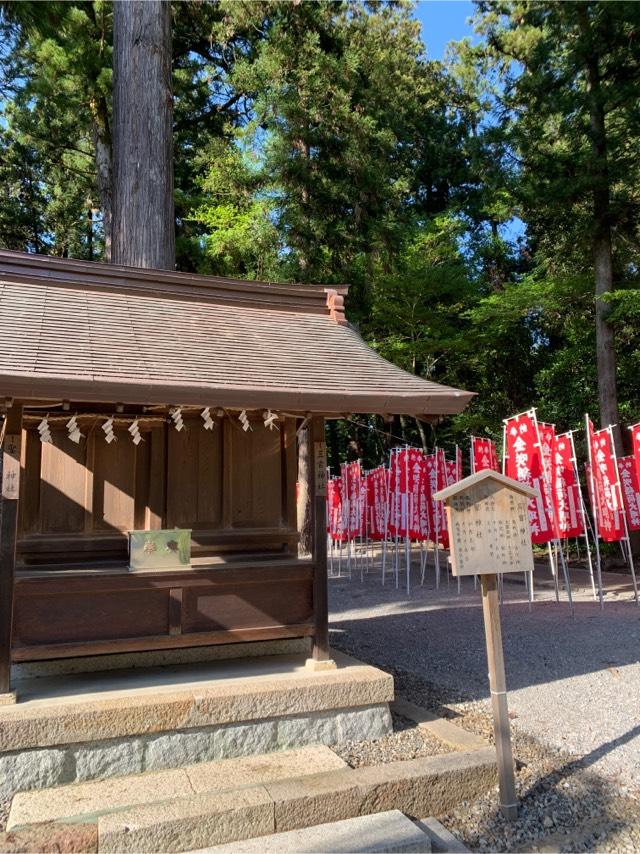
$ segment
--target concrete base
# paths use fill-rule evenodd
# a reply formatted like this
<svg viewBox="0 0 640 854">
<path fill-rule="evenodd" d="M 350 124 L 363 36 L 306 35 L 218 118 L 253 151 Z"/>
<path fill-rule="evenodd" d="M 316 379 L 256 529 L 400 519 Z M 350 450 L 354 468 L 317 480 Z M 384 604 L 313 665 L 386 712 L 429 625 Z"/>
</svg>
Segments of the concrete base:
<svg viewBox="0 0 640 854">
<path fill-rule="evenodd" d="M 14 690 L 13 692 L 0 693 L 0 706 L 7 705 L 12 705 L 16 704 L 17 700 L 17 694 Z"/>
<path fill-rule="evenodd" d="M 81 675 L 27 680 L 20 686 L 21 704 L 0 708 L 0 797 L 9 797 L 15 792 L 176 767 L 191 763 L 284 750 L 316 743 L 325 745 L 382 737 L 391 731 L 392 724 L 388 704 L 393 698 L 393 678 L 377 669 L 336 654 L 337 670 L 313 672 L 306 669 L 304 656 L 282 656 L 163 669 L 96 676 Z"/>
</svg>

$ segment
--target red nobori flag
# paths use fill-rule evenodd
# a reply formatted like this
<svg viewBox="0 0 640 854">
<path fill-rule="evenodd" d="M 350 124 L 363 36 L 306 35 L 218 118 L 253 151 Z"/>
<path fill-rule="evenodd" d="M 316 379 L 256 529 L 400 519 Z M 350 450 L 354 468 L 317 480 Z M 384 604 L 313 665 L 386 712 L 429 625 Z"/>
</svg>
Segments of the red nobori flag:
<svg viewBox="0 0 640 854">
<path fill-rule="evenodd" d="M 636 475 L 640 483 L 640 423 L 634 425 L 630 428 L 632 433 L 632 440 L 633 454 L 635 465 Z"/>
<path fill-rule="evenodd" d="M 456 445 L 455 457 L 456 469 L 456 482 L 463 479 L 463 468 L 462 451 L 460 447 Z"/>
<path fill-rule="evenodd" d="M 627 456 L 617 459 L 618 470 L 628 529 L 631 531 L 640 531 L 640 479 L 637 472 L 634 456 Z"/>
<path fill-rule="evenodd" d="M 344 519 L 343 523 L 345 532 L 350 539 L 362 535 L 362 474 L 359 462 L 344 463 L 341 468 L 343 513 Z"/>
<path fill-rule="evenodd" d="M 372 539 L 381 540 L 385 538 L 386 534 L 388 511 L 387 501 L 388 481 L 387 470 L 381 466 L 368 472 L 367 479 L 369 526 L 369 534 Z"/>
<path fill-rule="evenodd" d="M 499 467 L 495 444 L 491 439 L 472 436 L 472 452 L 474 469 L 474 473 L 487 469 L 499 471 Z"/>
<path fill-rule="evenodd" d="M 346 538 L 343 527 L 342 485 L 341 479 L 336 477 L 329 480 L 327 486 L 327 530 L 333 540 L 343 542 Z"/>
<path fill-rule="evenodd" d="M 420 497 L 423 489 L 424 475 L 424 456 L 420 450 L 413 448 L 406 448 L 398 451 L 392 455 L 390 480 L 391 484 L 391 494 L 390 503 L 392 507 L 390 526 L 390 533 L 402 537 L 407 536 L 407 519 L 408 521 L 408 534 L 411 539 L 422 539 L 420 519 Z"/>
<path fill-rule="evenodd" d="M 584 529 L 579 489 L 573 457 L 573 446 L 570 433 L 557 435 L 554 445 L 552 493 L 559 536 L 564 539 L 584 535 Z"/>
<path fill-rule="evenodd" d="M 458 468 L 456 460 L 445 460 L 446 476 L 447 486 L 453 485 L 459 480 L 458 473 Z"/>
<path fill-rule="evenodd" d="M 447 486 L 447 480 L 446 463 L 443 450 L 437 448 L 434 454 L 425 456 L 425 499 L 427 506 L 427 515 L 429 526 L 429 538 L 446 548 L 449 543 L 443 502 L 434 500 L 433 495 Z"/>
<path fill-rule="evenodd" d="M 507 419 L 505 431 L 505 472 L 507 476 L 529 485 L 537 491 L 538 495 L 530 500 L 528 510 L 533 543 L 540 544 L 546 543 L 556 538 L 550 490 L 545 471 L 545 465 L 542 450 L 538 441 L 538 433 L 535 413 L 526 414 Z"/>
<path fill-rule="evenodd" d="M 608 429 L 594 430 L 591 420 L 587 418 L 588 436 L 596 512 L 596 528 L 601 539 L 607 542 L 619 541 L 625 537 L 623 510 L 615 462 L 615 457 L 610 433 Z"/>
</svg>

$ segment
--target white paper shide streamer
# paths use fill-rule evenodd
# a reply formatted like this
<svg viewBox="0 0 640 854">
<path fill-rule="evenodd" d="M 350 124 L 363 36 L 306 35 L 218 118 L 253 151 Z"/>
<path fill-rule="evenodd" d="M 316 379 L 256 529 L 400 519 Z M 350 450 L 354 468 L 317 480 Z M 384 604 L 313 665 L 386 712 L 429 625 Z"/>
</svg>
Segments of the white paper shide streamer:
<svg viewBox="0 0 640 854">
<path fill-rule="evenodd" d="M 253 429 L 251 425 L 245 409 L 243 409 L 239 415 L 238 419 L 242 425 L 242 429 L 246 432 Z"/>
<path fill-rule="evenodd" d="M 66 425 L 68 432 L 68 436 L 71 441 L 78 444 L 83 436 L 78 426 L 76 416 L 74 415 L 67 421 Z"/>
<path fill-rule="evenodd" d="M 43 443 L 52 443 L 52 437 L 48 420 L 48 416 L 46 416 L 38 425 L 37 429 L 39 433 L 40 437 L 40 441 Z"/>
<path fill-rule="evenodd" d="M 137 446 L 142 440 L 139 427 L 138 419 L 136 418 L 131 424 L 128 428 L 129 433 L 131 434 L 133 443 Z"/>
<path fill-rule="evenodd" d="M 201 417 L 204 423 L 204 429 L 209 430 L 213 430 L 215 423 L 211 415 L 209 406 L 201 412 Z"/>
<path fill-rule="evenodd" d="M 170 415 L 174 423 L 175 429 L 179 432 L 184 429 L 184 423 L 181 410 L 178 406 L 170 411 Z"/>
<path fill-rule="evenodd" d="M 274 413 L 269 409 L 263 413 L 264 426 L 271 431 L 274 429 L 279 430 L 277 423 L 278 419 L 278 415 Z"/>
<path fill-rule="evenodd" d="M 114 420 L 112 416 L 102 425 L 102 429 L 105 434 L 105 441 L 109 444 L 117 440 L 114 431 Z"/>
</svg>

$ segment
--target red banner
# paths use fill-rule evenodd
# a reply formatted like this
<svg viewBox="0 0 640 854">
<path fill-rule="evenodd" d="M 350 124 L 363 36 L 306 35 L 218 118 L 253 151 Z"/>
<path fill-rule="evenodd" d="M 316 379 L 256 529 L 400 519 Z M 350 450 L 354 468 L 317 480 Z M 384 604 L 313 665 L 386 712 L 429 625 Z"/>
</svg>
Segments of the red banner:
<svg viewBox="0 0 640 854">
<path fill-rule="evenodd" d="M 343 513 L 343 522 L 345 534 L 351 539 L 362 535 L 362 519 L 363 511 L 362 492 L 363 494 L 360 462 L 344 463 L 341 468 Z"/>
<path fill-rule="evenodd" d="M 570 433 L 557 435 L 554 445 L 552 476 L 552 494 L 559 537 L 565 539 L 584 535 L 584 528 L 579 488 L 573 456 L 573 445 Z"/>
<path fill-rule="evenodd" d="M 462 451 L 460 447 L 456 445 L 455 457 L 456 467 L 456 482 L 463 479 L 463 466 Z"/>
<path fill-rule="evenodd" d="M 341 478 L 330 478 L 327 484 L 327 531 L 334 541 L 344 541 L 346 537 L 343 527 L 342 485 Z"/>
<path fill-rule="evenodd" d="M 622 507 L 622 501 L 619 489 L 613 445 L 609 429 L 594 430 L 591 420 L 587 418 L 588 435 L 590 458 L 596 507 L 596 529 L 601 539 L 607 542 L 613 542 L 624 538 L 625 534 Z"/>
<path fill-rule="evenodd" d="M 505 473 L 509 477 L 529 485 L 537 491 L 538 495 L 530 500 L 528 511 L 533 543 L 540 544 L 546 543 L 556 538 L 549 482 L 546 476 L 544 459 L 538 436 L 535 412 L 507 419 L 505 432 L 506 448 Z"/>
<path fill-rule="evenodd" d="M 491 469 L 496 471 L 500 470 L 497 456 L 495 443 L 488 438 L 472 437 L 472 446 L 473 468 L 474 473 L 487 469 Z"/>
<path fill-rule="evenodd" d="M 640 531 L 640 480 L 636 468 L 636 462 L 633 456 L 625 456 L 617 460 L 619 477 L 625 512 L 629 531 Z"/>
<path fill-rule="evenodd" d="M 443 449 L 436 449 L 435 453 L 425 456 L 426 475 L 425 482 L 425 500 L 429 529 L 429 539 L 447 548 L 449 541 L 443 502 L 435 501 L 432 496 L 439 490 L 447 486 L 447 477 L 446 462 Z"/>
<path fill-rule="evenodd" d="M 404 538 L 407 534 L 407 519 L 409 520 L 408 527 L 409 538 L 417 540 L 422 538 L 420 519 L 420 497 L 424 487 L 424 455 L 420 450 L 413 448 L 407 448 L 396 452 L 392 457 L 391 470 L 391 480 L 393 496 L 392 500 L 396 510 L 396 518 L 392 533 Z"/>
<path fill-rule="evenodd" d="M 456 460 L 445 460 L 447 487 L 455 483 L 459 480 L 458 473 L 458 468 Z"/>
<path fill-rule="evenodd" d="M 634 456 L 636 474 L 639 482 L 640 482 L 640 423 L 634 425 L 630 428 L 632 433 L 632 438 L 633 458 Z"/>
<path fill-rule="evenodd" d="M 368 511 L 369 535 L 373 540 L 381 540 L 385 538 L 387 527 L 387 521 L 388 507 L 387 503 L 388 487 L 388 471 L 382 465 L 367 474 Z"/>
</svg>

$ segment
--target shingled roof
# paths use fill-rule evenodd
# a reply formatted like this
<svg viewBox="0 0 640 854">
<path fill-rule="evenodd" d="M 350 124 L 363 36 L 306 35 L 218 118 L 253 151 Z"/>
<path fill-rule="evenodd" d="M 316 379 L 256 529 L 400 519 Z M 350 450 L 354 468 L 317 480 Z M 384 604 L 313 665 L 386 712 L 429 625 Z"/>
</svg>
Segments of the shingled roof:
<svg viewBox="0 0 640 854">
<path fill-rule="evenodd" d="M 269 408 L 299 412 L 441 415 L 461 412 L 473 394 L 415 377 L 378 356 L 345 321 L 342 307 L 345 288 L 246 281 L 100 264 L 0 250 L 0 395 L 24 399 L 58 399 L 145 404 L 212 405 L 233 408 Z"/>
</svg>

